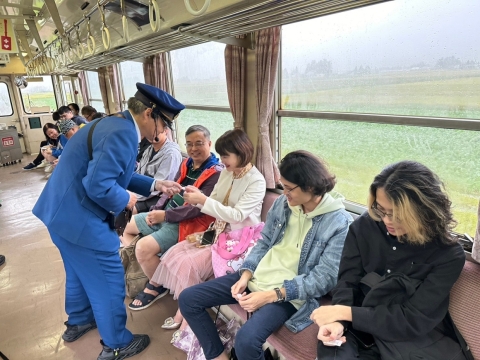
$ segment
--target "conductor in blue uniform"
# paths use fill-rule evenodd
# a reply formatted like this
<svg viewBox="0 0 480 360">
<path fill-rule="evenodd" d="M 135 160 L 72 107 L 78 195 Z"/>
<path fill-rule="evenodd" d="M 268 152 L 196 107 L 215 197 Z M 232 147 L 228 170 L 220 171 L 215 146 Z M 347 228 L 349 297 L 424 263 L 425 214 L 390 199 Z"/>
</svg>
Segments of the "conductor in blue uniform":
<svg viewBox="0 0 480 360">
<path fill-rule="evenodd" d="M 185 107 L 168 94 L 153 86 L 137 83 L 137 94 L 128 100 L 128 110 L 115 115 L 100 119 L 92 134 L 91 142 L 93 151 L 91 159 L 88 148 L 88 134 L 95 121 L 84 126 L 69 142 L 62 154 L 62 160 L 47 183 L 32 212 L 46 225 L 54 244 L 59 248 L 66 272 L 66 293 L 65 310 L 68 315 L 67 328 L 62 337 L 67 342 L 74 341 L 87 332 L 97 327 L 101 336 L 103 348 L 97 360 L 123 359 L 137 354 L 146 348 L 150 341 L 148 335 L 133 335 L 126 327 L 127 314 L 124 303 L 125 293 L 124 272 L 119 255 L 119 237 L 109 224 L 112 216 L 118 214 L 126 208 L 132 209 L 136 201 L 136 194 L 130 194 L 127 190 L 146 196 L 155 190 L 171 194 L 181 192 L 180 185 L 172 181 L 161 181 L 134 173 L 139 141 L 145 136 L 151 143 L 157 136 L 157 121 L 163 120 L 171 122 Z"/>
</svg>

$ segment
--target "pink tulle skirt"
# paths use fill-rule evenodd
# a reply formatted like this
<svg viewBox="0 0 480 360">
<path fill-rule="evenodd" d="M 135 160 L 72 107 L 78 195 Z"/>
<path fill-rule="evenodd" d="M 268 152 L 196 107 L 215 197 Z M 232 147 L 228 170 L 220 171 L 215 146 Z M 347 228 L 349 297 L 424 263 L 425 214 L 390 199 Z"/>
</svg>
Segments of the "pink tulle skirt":
<svg viewBox="0 0 480 360">
<path fill-rule="evenodd" d="M 181 292 L 188 287 L 204 282 L 213 276 L 212 258 L 210 246 L 202 248 L 197 248 L 195 243 L 191 243 L 187 241 L 182 241 L 169 249 L 161 258 L 161 261 L 154 274 L 151 280 L 156 283 L 162 285 L 173 293 L 175 299 L 177 299 Z"/>
</svg>

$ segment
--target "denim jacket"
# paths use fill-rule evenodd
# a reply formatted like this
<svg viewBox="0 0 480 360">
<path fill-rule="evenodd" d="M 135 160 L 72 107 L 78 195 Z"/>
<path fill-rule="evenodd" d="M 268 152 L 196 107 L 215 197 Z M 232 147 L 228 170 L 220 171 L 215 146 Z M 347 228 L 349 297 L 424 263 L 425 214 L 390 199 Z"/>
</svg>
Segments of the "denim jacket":
<svg viewBox="0 0 480 360">
<path fill-rule="evenodd" d="M 320 305 L 317 299 L 328 293 L 336 286 L 340 260 L 349 225 L 353 220 L 349 213 L 343 209 L 339 209 L 332 212 L 316 216 L 312 220 L 312 227 L 308 232 L 303 243 L 299 263 L 298 274 L 295 278 L 284 280 L 283 285 L 286 291 L 286 302 L 296 299 L 305 300 L 304 304 L 285 324 L 289 330 L 296 333 L 311 325 L 310 314 Z M 282 241 L 286 226 L 291 213 L 286 197 L 282 194 L 274 203 L 268 213 L 262 234 L 262 238 L 252 250 L 239 271 L 249 270 L 253 275 L 260 261 L 273 246 Z"/>
</svg>

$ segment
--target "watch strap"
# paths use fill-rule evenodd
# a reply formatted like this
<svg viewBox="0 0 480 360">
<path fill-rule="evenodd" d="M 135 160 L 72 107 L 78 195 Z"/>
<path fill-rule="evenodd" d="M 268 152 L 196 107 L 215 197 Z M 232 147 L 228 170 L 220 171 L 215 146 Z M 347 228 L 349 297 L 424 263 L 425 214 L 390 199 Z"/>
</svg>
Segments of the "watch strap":
<svg viewBox="0 0 480 360">
<path fill-rule="evenodd" d="M 280 289 L 278 288 L 274 288 L 275 291 L 277 296 L 277 300 L 274 302 L 281 302 L 285 301 L 285 299 Z"/>
</svg>

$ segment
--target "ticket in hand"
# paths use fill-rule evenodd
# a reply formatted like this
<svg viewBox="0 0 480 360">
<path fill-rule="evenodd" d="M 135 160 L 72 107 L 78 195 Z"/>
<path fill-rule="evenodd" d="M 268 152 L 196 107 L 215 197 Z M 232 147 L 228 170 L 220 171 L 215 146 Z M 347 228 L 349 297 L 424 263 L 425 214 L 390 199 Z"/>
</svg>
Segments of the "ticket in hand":
<svg viewBox="0 0 480 360">
<path fill-rule="evenodd" d="M 340 340 L 333 340 L 331 341 L 323 341 L 323 344 L 326 346 L 340 346 L 344 343 Z"/>
<path fill-rule="evenodd" d="M 242 294 L 238 294 L 236 295 L 239 300 L 242 296 Z"/>
</svg>

